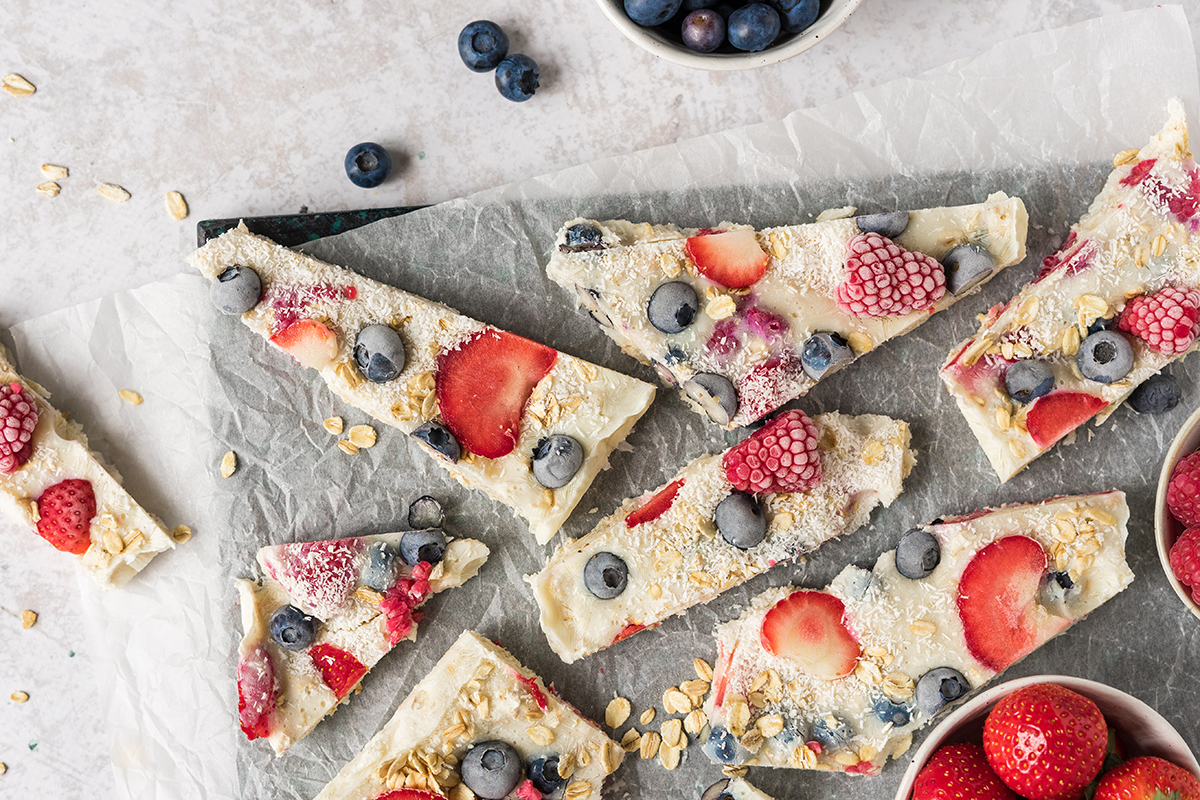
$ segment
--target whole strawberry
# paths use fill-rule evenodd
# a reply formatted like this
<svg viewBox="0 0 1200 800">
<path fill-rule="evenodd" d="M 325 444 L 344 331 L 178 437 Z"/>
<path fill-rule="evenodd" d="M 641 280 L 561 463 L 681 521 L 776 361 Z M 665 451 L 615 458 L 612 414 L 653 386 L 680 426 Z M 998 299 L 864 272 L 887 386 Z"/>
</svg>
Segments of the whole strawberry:
<svg viewBox="0 0 1200 800">
<path fill-rule="evenodd" d="M 1168 509 L 1172 515 L 1186 526 L 1200 525 L 1200 451 L 1185 456 L 1173 468 L 1168 486 L 1166 498 Z"/>
<path fill-rule="evenodd" d="M 974 743 L 962 743 L 940 747 L 929 759 L 918 775 L 914 784 L 912 800 L 960 800 L 967 798 L 974 800 L 1016 800 L 1016 794 L 1004 784 L 992 769 L 987 760 L 982 746 Z"/>
<path fill-rule="evenodd" d="M 1106 773 L 1099 783 L 1093 800 L 1200 800 L 1200 779 L 1171 762 L 1155 757 L 1136 757 Z"/>
<path fill-rule="evenodd" d="M 48 487 L 37 499 L 39 518 L 36 531 L 58 550 L 80 555 L 86 552 L 91 542 L 90 530 L 92 518 L 96 515 L 97 506 L 92 484 L 84 479 L 68 479 Z"/>
<path fill-rule="evenodd" d="M 989 764 L 1008 787 L 1029 800 L 1074 800 L 1097 775 L 1104 760 L 1107 743 L 1107 725 L 1101 712 L 1092 700 L 1057 684 L 1035 684 L 1018 690 L 1000 700 L 989 714 L 984 726 L 983 745 Z"/>
<path fill-rule="evenodd" d="M 728 451 L 722 459 L 727 478 L 738 490 L 755 493 L 790 492 L 805 491 L 819 484 L 823 474 L 817 446 L 818 438 L 814 423 L 800 410 L 791 410 L 777 417 L 761 429 Z"/>
</svg>

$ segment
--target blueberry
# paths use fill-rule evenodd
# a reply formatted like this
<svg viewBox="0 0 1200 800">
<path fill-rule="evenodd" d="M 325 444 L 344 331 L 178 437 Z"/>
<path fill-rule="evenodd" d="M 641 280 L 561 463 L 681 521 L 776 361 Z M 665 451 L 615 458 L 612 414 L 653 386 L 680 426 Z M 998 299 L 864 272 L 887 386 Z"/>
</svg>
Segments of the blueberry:
<svg viewBox="0 0 1200 800">
<path fill-rule="evenodd" d="M 1087 334 L 1089 335 L 1104 330 L 1110 330 L 1116 319 L 1115 315 L 1114 317 L 1102 318 L 1104 317 L 1098 318 L 1089 325 L 1087 329 Z"/>
<path fill-rule="evenodd" d="M 763 541 L 767 527 L 766 517 L 760 504 L 751 494 L 738 491 L 723 499 L 717 506 L 714 513 L 714 521 L 723 539 L 732 546 L 742 550 L 750 549 Z"/>
<path fill-rule="evenodd" d="M 627 14 L 635 23 L 644 26 L 654 26 L 664 23 L 678 12 L 682 4 L 682 0 L 624 0 L 624 7 Z"/>
<path fill-rule="evenodd" d="M 259 276 L 252 268 L 243 266 L 230 266 L 222 270 L 210 287 L 210 299 L 217 309 L 228 315 L 240 315 L 248 312 L 256 306 L 262 294 L 262 284 Z"/>
<path fill-rule="evenodd" d="M 847 597 L 858 600 L 862 600 L 871 587 L 873 579 L 873 574 L 870 570 L 849 566 L 843 572 L 839 579 L 844 581 L 842 590 Z"/>
<path fill-rule="evenodd" d="M 1038 602 L 1052 614 L 1062 617 L 1069 617 L 1067 606 L 1081 591 L 1067 573 L 1060 571 L 1051 571 L 1046 574 L 1039 587 Z"/>
<path fill-rule="evenodd" d="M 363 328 L 357 335 L 353 352 L 355 360 L 364 377 L 374 383 L 383 383 L 393 380 L 403 371 L 406 361 L 406 351 L 400 336 L 392 327 L 381 324 L 372 324 Z"/>
<path fill-rule="evenodd" d="M 533 451 L 532 468 L 535 479 L 543 486 L 552 489 L 561 488 L 570 482 L 582 465 L 584 457 L 583 446 L 574 438 L 565 434 L 554 434 L 540 440 Z"/>
<path fill-rule="evenodd" d="M 862 233 L 875 233 L 893 240 L 905 231 L 908 225 L 910 216 L 908 211 L 898 211 L 893 212 L 859 216 L 854 219 L 858 228 Z M 787 2 L 787 0 L 776 0 L 776 2 Z"/>
<path fill-rule="evenodd" d="M 752 3 L 736 10 L 729 17 L 727 28 L 728 41 L 737 49 L 750 52 L 758 52 L 770 45 L 780 33 L 781 23 L 778 12 L 770 6 L 763 3 Z"/>
<path fill-rule="evenodd" d="M 1005 376 L 1005 385 L 1010 398 L 1017 403 L 1026 404 L 1050 392 L 1054 385 L 1054 376 L 1049 366 L 1041 361 L 1029 359 L 1016 362 L 1008 367 Z"/>
<path fill-rule="evenodd" d="M 713 8 L 718 4 L 719 0 L 683 0 L 681 7 L 682 13 L 689 13 L 696 10 L 701 9 Z"/>
<path fill-rule="evenodd" d="M 735 761 L 737 754 L 737 743 L 735 738 L 729 730 L 721 726 L 714 726 L 711 730 L 708 738 L 703 748 L 710 759 L 718 763 L 730 764 Z"/>
<path fill-rule="evenodd" d="M 356 144 L 346 153 L 344 164 L 347 175 L 354 184 L 362 188 L 375 188 L 387 178 L 392 165 L 390 156 L 382 146 L 371 142 Z"/>
<path fill-rule="evenodd" d="M 430 496 L 422 496 L 410 504 L 407 515 L 409 527 L 416 530 L 435 528 L 440 528 L 444 520 L 444 512 L 441 502 Z"/>
<path fill-rule="evenodd" d="M 451 462 L 456 463 L 460 457 L 461 449 L 455 437 L 446 427 L 437 422 L 429 421 L 414 429 L 410 435 L 420 441 Z"/>
<path fill-rule="evenodd" d="M 856 357 L 846 339 L 839 334 L 831 332 L 818 332 L 809 337 L 802 348 L 801 357 L 802 370 L 814 381 L 819 381 L 832 369 L 840 364 L 850 362 Z"/>
<path fill-rule="evenodd" d="M 895 554 L 895 565 L 899 573 L 907 578 L 915 580 L 928 577 L 940 562 L 940 544 L 932 534 L 920 528 L 914 528 L 905 533 L 899 542 Z"/>
<path fill-rule="evenodd" d="M 994 271 L 994 260 L 989 252 L 975 245 L 963 244 L 950 249 L 942 259 L 947 289 L 956 296 L 967 292 L 989 276 Z"/>
<path fill-rule="evenodd" d="M 567 228 L 565 235 L 565 242 L 559 246 L 561 252 L 577 252 L 604 249 L 602 232 L 598 227 L 590 223 L 577 223 Z"/>
<path fill-rule="evenodd" d="M 884 695 L 879 695 L 874 699 L 872 710 L 876 717 L 884 723 L 891 723 L 893 727 L 898 728 L 908 724 L 911 718 L 910 708 L 905 703 L 895 703 Z"/>
<path fill-rule="evenodd" d="M 442 530 L 436 528 L 404 532 L 400 542 L 400 554 L 405 563 L 412 567 L 424 561 L 434 565 L 443 559 L 447 544 L 446 537 Z"/>
<path fill-rule="evenodd" d="M 581 303 L 595 321 L 605 328 L 613 328 L 614 324 L 606 311 L 601 307 L 600 302 L 602 295 L 598 292 L 590 288 L 577 286 L 577 294 Z"/>
<path fill-rule="evenodd" d="M 700 800 L 732 800 L 732 795 L 728 794 L 726 790 L 730 782 L 730 778 L 725 778 L 709 786 L 701 795 Z"/>
<path fill-rule="evenodd" d="M 278 644 L 288 650 L 297 651 L 302 650 L 310 646 L 315 638 L 317 621 L 313 617 L 306 614 L 296 607 L 291 605 L 284 605 L 275 611 L 271 618 L 269 625 L 270 636 Z"/>
<path fill-rule="evenodd" d="M 535 61 L 527 55 L 515 54 L 502 60 L 496 68 L 495 81 L 497 88 L 502 96 L 514 102 L 524 102 L 532 97 L 539 86 L 539 70 Z"/>
<path fill-rule="evenodd" d="M 957 670 L 947 667 L 939 667 L 926 672 L 917 682 L 915 697 L 916 706 L 926 717 L 931 718 L 944 707 L 968 693 L 971 688 L 965 677 Z"/>
<path fill-rule="evenodd" d="M 818 0 L 767 0 L 780 13 L 782 30 L 788 33 L 799 33 L 813 24 L 819 15 L 820 7 Z M 891 234 L 881 234 L 892 238 Z"/>
<path fill-rule="evenodd" d="M 697 402 L 710 418 L 719 425 L 726 426 L 735 415 L 738 407 L 737 392 L 730 380 L 714 373 L 698 373 L 684 384 L 684 390 L 690 398 Z"/>
<path fill-rule="evenodd" d="M 565 784 L 565 779 L 561 777 L 558 771 L 559 759 L 558 755 L 547 758 L 541 757 L 533 759 L 528 766 L 528 776 L 534 787 L 544 795 L 551 795 Z"/>
<path fill-rule="evenodd" d="M 695 290 L 690 284 L 680 281 L 671 281 L 662 284 L 656 288 L 647 305 L 647 314 L 652 326 L 665 333 L 672 334 L 681 332 L 691 325 L 694 320 L 699 308 L 698 296 Z"/>
<path fill-rule="evenodd" d="M 523 772 L 521 757 L 513 747 L 507 743 L 499 741 L 488 741 L 474 745 L 462 758 L 459 770 L 462 782 L 478 797 L 488 800 L 500 800 L 513 791 L 521 782 Z"/>
<path fill-rule="evenodd" d="M 487 72 L 493 70 L 507 54 L 509 44 L 507 34 L 495 23 L 484 19 L 470 23 L 463 28 L 458 37 L 458 51 L 465 65 L 474 72 Z"/>
<path fill-rule="evenodd" d="M 628 578 L 628 570 L 624 560 L 612 553 L 604 551 L 592 556 L 584 567 L 584 586 L 596 597 L 602 599 L 612 599 L 622 594 L 626 587 Z"/>
<path fill-rule="evenodd" d="M 712 52 L 725 41 L 726 23 L 724 19 L 717 11 L 710 9 L 699 9 L 691 12 L 684 18 L 681 29 L 681 37 L 684 44 L 691 50 L 703 53 Z"/>
<path fill-rule="evenodd" d="M 1076 363 L 1085 378 L 1100 383 L 1109 384 L 1124 378 L 1132 368 L 1134 363 L 1134 351 L 1128 340 L 1121 333 L 1105 330 L 1091 334 L 1082 342 L 1076 355 Z"/>
<path fill-rule="evenodd" d="M 684 362 L 688 360 L 686 352 L 676 345 L 670 345 L 667 350 L 665 356 L 666 363 L 670 365 L 676 365 Z"/>
<path fill-rule="evenodd" d="M 362 570 L 361 579 L 364 584 L 381 593 L 386 593 L 395 582 L 395 568 L 396 552 L 388 542 L 382 541 L 375 541 L 366 550 L 367 560 Z"/>
<path fill-rule="evenodd" d="M 813 726 L 812 737 L 826 748 L 836 748 L 845 744 L 852 735 L 851 725 L 833 713 L 822 718 Z"/>
<path fill-rule="evenodd" d="M 1169 374 L 1156 374 L 1147 379 L 1134 390 L 1129 397 L 1127 402 L 1138 414 L 1160 414 L 1171 410 L 1180 402 L 1182 394 L 1177 380 Z"/>
</svg>

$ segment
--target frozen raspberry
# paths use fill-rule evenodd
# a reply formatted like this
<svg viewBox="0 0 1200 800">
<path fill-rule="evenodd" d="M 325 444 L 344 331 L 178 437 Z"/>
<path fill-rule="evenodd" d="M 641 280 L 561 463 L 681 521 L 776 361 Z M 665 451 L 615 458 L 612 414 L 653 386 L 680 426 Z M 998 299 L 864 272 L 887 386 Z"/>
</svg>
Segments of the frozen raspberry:
<svg viewBox="0 0 1200 800">
<path fill-rule="evenodd" d="M 1152 295 L 1144 295 L 1132 298 L 1126 305 L 1118 320 L 1118 326 L 1120 330 L 1132 333 L 1140 339 L 1151 349 L 1164 354 L 1183 353 L 1191 347 L 1200 331 L 1200 327 L 1197 323 L 1200 316 L 1200 291 L 1176 287 L 1167 287 Z"/>
<path fill-rule="evenodd" d="M 1167 491 L 1167 505 L 1170 512 L 1176 519 L 1188 527 L 1200 525 L 1200 451 L 1189 454 L 1178 462 L 1172 472 Z"/>
<path fill-rule="evenodd" d="M 32 435 L 38 420 L 37 410 L 32 397 L 20 383 L 13 382 L 6 386 L 0 387 L 0 473 L 12 473 L 26 463 L 32 454 Z"/>
<path fill-rule="evenodd" d="M 892 317 L 932 308 L 945 294 L 945 277 L 943 267 L 935 259 L 922 253 L 906 250 L 885 237 L 872 233 L 855 235 L 847 244 L 846 278 L 836 289 L 836 301 L 839 308 L 856 317 Z"/>
<path fill-rule="evenodd" d="M 1194 594 L 1200 590 L 1200 527 L 1190 527 L 1181 534 L 1171 549 L 1169 555 L 1169 562 L 1173 572 L 1180 582 L 1192 588 Z"/>
<path fill-rule="evenodd" d="M 818 437 L 814 424 L 802 411 L 792 410 L 781 415 L 727 452 L 723 460 L 727 479 L 739 490 L 757 493 L 790 492 L 805 491 L 817 485 L 822 480 L 822 469 L 817 449 Z"/>
</svg>

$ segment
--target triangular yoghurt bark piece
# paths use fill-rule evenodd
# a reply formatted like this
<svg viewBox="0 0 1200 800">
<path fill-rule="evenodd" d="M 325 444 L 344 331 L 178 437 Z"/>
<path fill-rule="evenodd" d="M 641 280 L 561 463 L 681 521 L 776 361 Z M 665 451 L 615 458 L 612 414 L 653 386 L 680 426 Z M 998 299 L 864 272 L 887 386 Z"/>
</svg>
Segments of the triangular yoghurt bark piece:
<svg viewBox="0 0 1200 800">
<path fill-rule="evenodd" d="M 541 611 L 540 622 L 553 650 L 568 663 L 605 648 L 645 628 L 702 603 L 776 565 L 813 550 L 826 541 L 859 529 L 877 505 L 891 505 L 915 462 L 907 423 L 878 415 L 847 416 L 834 412 L 809 418 L 797 410 L 786 412 L 743 442 L 720 454 L 703 456 L 690 463 L 662 488 L 626 501 L 585 536 L 560 547 L 542 571 L 528 578 Z M 766 454 L 786 436 L 787 442 L 808 441 L 802 455 L 816 463 L 815 475 L 790 487 L 768 485 L 771 475 L 750 486 L 736 472 L 746 464 L 739 455 L 760 444 Z"/>
<path fill-rule="evenodd" d="M 400 641 L 415 639 L 420 607 L 432 594 L 459 586 L 475 575 L 488 556 L 490 550 L 476 539 L 447 539 L 439 529 L 433 529 L 331 540 L 275 545 L 262 548 L 256 556 L 265 576 L 258 582 L 238 580 L 244 634 L 238 649 L 239 722 L 248 739 L 267 738 L 278 756 L 306 735 L 352 693 L 369 670 Z"/>
<path fill-rule="evenodd" d="M 157 554 L 175 547 L 175 541 L 159 519 L 145 510 L 123 489 L 116 471 L 102 462 L 102 457 L 90 449 L 82 427 L 51 406 L 48 391 L 18 374 L 6 349 L 0 346 L 0 504 L 13 519 L 27 526 L 59 550 L 75 555 L 102 588 L 121 587 L 143 569 Z"/>
<path fill-rule="evenodd" d="M 700 800 L 774 800 L 770 796 L 755 787 L 743 778 L 739 777 L 729 777 L 716 782 L 708 787 L 701 796 Z"/>
<path fill-rule="evenodd" d="M 1200 327 L 1200 170 L 1189 151 L 1186 119 L 1180 102 L 1170 101 L 1166 126 L 1143 148 L 1119 153 L 1104 187 L 1057 252 L 1047 256 L 1037 277 L 1009 302 L 995 306 L 984 317 L 976 334 L 955 348 L 939 373 L 1002 482 L 1094 416 L 1101 423 L 1144 381 L 1193 349 Z"/>
<path fill-rule="evenodd" d="M 1027 215 L 1022 201 L 997 192 L 980 204 L 853 217 L 853 207 L 823 213 L 815 223 L 757 230 L 729 223 L 698 230 L 620 220 L 571 220 L 559 232 L 546 270 L 549 277 L 577 295 L 579 301 L 627 353 L 654 367 L 666 385 L 680 387 L 693 406 L 727 429 L 747 425 L 809 390 L 821 379 L 889 339 L 904 334 L 1024 257 Z"/>
<path fill-rule="evenodd" d="M 625 751 L 524 666 L 501 647 L 467 630 L 414 688 L 385 725 L 318 795 L 316 800 L 466 800 L 483 797 L 523 800 L 545 797 L 572 800 L 599 800 L 604 779 L 619 767 Z"/>
<path fill-rule="evenodd" d="M 756 596 L 744 616 L 717 628 L 718 656 L 711 689 L 704 707 L 712 729 L 704 751 L 717 763 L 832 770 L 858 774 L 876 774 L 888 759 L 906 752 L 915 733 L 944 708 L 973 691 L 1123 590 L 1134 579 L 1123 554 L 1129 510 L 1122 492 L 1053 498 L 1040 503 L 991 509 L 944 519 L 907 531 L 896 550 L 882 554 L 871 571 L 850 565 L 822 591 L 784 585 Z"/>
<path fill-rule="evenodd" d="M 526 519 L 540 544 L 548 542 L 566 520 L 613 450 L 627 435 L 653 399 L 653 386 L 461 315 L 450 308 L 290 250 L 240 226 L 211 241 L 188 258 L 212 282 L 211 297 L 220 310 L 238 316 L 250 328 L 306 366 L 318 370 L 329 388 L 347 403 L 415 437 L 462 485 L 482 491 Z"/>
</svg>

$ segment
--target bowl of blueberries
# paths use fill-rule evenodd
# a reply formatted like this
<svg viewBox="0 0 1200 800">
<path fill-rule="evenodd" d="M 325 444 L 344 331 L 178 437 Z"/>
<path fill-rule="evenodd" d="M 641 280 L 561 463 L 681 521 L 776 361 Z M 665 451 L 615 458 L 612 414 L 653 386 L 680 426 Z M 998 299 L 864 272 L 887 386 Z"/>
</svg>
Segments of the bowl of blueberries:
<svg viewBox="0 0 1200 800">
<path fill-rule="evenodd" d="M 777 63 L 792 57 L 819 43 L 848 18 L 863 0 L 676 0 L 597 0 L 602 11 L 627 38 L 654 55 L 688 67 L 720 71 L 750 69 Z"/>
</svg>

